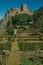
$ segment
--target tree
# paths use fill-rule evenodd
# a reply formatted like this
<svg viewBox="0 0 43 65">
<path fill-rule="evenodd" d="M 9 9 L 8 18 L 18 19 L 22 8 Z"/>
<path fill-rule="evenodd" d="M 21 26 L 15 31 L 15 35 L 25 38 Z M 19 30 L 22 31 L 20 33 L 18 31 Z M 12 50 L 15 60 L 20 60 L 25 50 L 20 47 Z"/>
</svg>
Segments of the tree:
<svg viewBox="0 0 43 65">
<path fill-rule="evenodd" d="M 28 23 L 32 20 L 32 16 L 31 16 L 27 14 L 18 14 L 13 17 L 12 18 L 12 23 L 14 26 L 17 25 L 23 26 L 27 24 L 30 24 Z"/>
<path fill-rule="evenodd" d="M 8 26 L 7 28 L 7 32 L 9 35 L 13 35 L 14 31 L 14 30 L 13 26 Z"/>
<path fill-rule="evenodd" d="M 40 9 L 34 12 L 33 19 L 34 26 L 39 29 L 40 29 L 40 32 L 43 32 L 43 7 L 40 8 Z"/>
<path fill-rule="evenodd" d="M 7 28 L 10 24 L 10 21 L 7 21 Z"/>
</svg>

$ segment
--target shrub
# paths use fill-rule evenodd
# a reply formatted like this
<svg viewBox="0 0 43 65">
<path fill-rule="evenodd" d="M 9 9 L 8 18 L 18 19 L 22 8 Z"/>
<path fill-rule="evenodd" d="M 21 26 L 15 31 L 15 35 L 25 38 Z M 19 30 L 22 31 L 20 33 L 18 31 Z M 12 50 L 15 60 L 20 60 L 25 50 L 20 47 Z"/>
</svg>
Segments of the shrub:
<svg viewBox="0 0 43 65">
<path fill-rule="evenodd" d="M 18 43 L 18 45 L 20 49 L 20 50 L 25 51 L 33 51 L 40 48 L 40 50 L 43 50 L 43 43 L 25 43 L 22 42 Z"/>
<path fill-rule="evenodd" d="M 10 50 L 11 46 L 11 42 L 6 42 L 8 43 L 4 43 L 0 45 L 0 50 L 4 50 L 2 49 L 6 50 Z"/>
</svg>

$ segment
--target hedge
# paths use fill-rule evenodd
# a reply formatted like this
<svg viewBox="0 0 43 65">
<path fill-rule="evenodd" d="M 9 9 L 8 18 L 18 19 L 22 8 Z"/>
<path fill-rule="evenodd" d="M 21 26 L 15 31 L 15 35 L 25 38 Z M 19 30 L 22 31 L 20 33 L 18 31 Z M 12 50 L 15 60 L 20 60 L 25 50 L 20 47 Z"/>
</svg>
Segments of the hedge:
<svg viewBox="0 0 43 65">
<path fill-rule="evenodd" d="M 20 51 L 33 51 L 39 48 L 41 49 L 39 50 L 43 50 L 43 43 L 27 43 L 19 42 L 18 44 Z"/>
</svg>

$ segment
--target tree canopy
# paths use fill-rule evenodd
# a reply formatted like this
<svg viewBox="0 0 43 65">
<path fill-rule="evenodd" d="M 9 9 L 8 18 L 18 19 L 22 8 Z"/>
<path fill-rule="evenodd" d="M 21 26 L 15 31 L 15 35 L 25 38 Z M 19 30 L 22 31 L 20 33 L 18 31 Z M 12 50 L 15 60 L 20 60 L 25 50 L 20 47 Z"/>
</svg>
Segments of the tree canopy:
<svg viewBox="0 0 43 65">
<path fill-rule="evenodd" d="M 20 25 L 20 26 L 28 24 L 30 24 L 28 23 L 32 21 L 32 16 L 31 16 L 27 14 L 18 14 L 13 17 L 12 18 L 12 23 L 15 27 L 15 25 Z"/>
<path fill-rule="evenodd" d="M 39 10 L 35 11 L 33 16 L 34 26 L 35 26 L 39 29 L 41 30 L 39 31 L 43 31 L 43 8 L 42 6 Z"/>
</svg>

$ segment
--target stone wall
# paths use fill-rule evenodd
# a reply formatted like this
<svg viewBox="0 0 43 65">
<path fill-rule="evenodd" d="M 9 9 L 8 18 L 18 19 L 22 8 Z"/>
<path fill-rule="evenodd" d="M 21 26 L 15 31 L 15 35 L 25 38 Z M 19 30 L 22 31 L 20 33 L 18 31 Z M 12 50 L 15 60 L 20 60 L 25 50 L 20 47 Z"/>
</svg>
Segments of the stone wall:
<svg viewBox="0 0 43 65">
<path fill-rule="evenodd" d="M 26 7 L 28 6 L 24 4 L 20 7 L 22 8 L 12 8 L 8 9 L 6 16 L 11 15 L 9 16 L 14 16 L 16 14 L 22 13 L 26 13 L 30 15 L 33 15 L 33 12 Z"/>
</svg>

